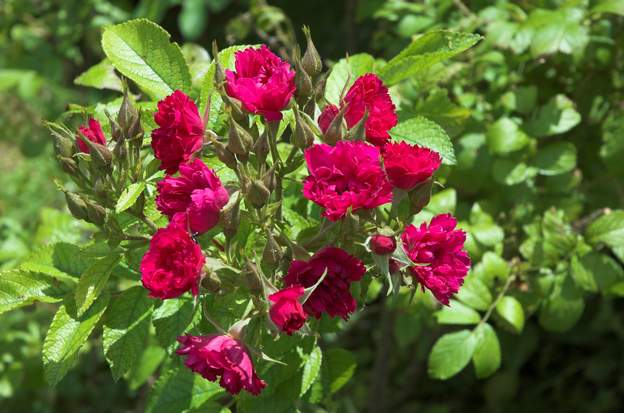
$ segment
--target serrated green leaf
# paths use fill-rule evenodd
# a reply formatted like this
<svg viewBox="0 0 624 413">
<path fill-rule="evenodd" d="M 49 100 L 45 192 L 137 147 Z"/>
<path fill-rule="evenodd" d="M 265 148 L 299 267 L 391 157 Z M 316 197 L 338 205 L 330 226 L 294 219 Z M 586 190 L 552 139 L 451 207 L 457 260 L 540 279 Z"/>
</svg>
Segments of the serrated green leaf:
<svg viewBox="0 0 624 413">
<path fill-rule="evenodd" d="M 325 90 L 325 98 L 328 102 L 338 106 L 340 105 L 341 94 L 345 94 L 356 79 L 364 74 L 373 72 L 375 68 L 375 58 L 369 54 L 361 53 L 341 59 L 333 66 L 327 78 Z"/>
<path fill-rule="evenodd" d="M 145 190 L 146 184 L 145 182 L 137 182 L 133 183 L 124 189 L 117 202 L 115 210 L 116 213 L 120 213 L 126 210 L 132 206 L 137 200 L 143 191 Z"/>
<path fill-rule="evenodd" d="M 518 124 L 509 118 L 505 117 L 502 117 L 488 127 L 486 134 L 487 144 L 491 153 L 499 155 L 505 155 L 520 150 L 530 143 L 530 137 L 519 128 Z"/>
<path fill-rule="evenodd" d="M 193 301 L 185 297 L 177 297 L 179 298 L 165 300 L 160 307 L 155 310 L 153 316 L 153 321 L 156 331 L 156 335 L 161 345 L 169 350 L 175 345 L 177 337 L 183 334 L 196 319 L 194 316 L 194 308 Z"/>
<path fill-rule="evenodd" d="M 572 259 L 571 264 L 571 275 L 577 285 L 587 291 L 594 292 L 607 292 L 612 285 L 620 281 L 624 278 L 624 269 L 613 259 L 609 256 L 596 251 L 592 251 L 580 257 L 575 255 Z"/>
<path fill-rule="evenodd" d="M 559 142 L 540 148 L 532 164 L 538 169 L 540 174 L 548 176 L 559 175 L 570 171 L 574 169 L 576 165 L 577 155 L 576 146 L 568 142 Z"/>
<path fill-rule="evenodd" d="M 105 356 L 111 368 L 114 379 L 118 379 L 132 369 L 133 365 L 140 357 L 146 345 L 149 334 L 150 318 L 154 301 L 148 297 L 145 288 L 138 286 L 123 291 L 119 297 L 113 299 L 109 305 L 104 318 L 103 335 L 103 344 Z"/>
<path fill-rule="evenodd" d="M 591 10 L 592 12 L 597 13 L 612 13 L 624 16 L 624 2 L 621 0 L 600 0 Z"/>
<path fill-rule="evenodd" d="M 350 380 L 354 373 L 357 366 L 355 358 L 352 353 L 346 350 L 337 348 L 326 350 L 323 365 L 327 364 L 327 381 L 329 384 L 329 388 L 330 394 L 334 394 L 339 390 Z"/>
<path fill-rule="evenodd" d="M 45 302 L 49 303 L 61 301 L 68 289 L 75 284 L 73 279 L 55 277 L 50 275 L 22 270 L 11 270 L 0 272 L 0 314 L 11 310 L 37 302 Z"/>
<path fill-rule="evenodd" d="M 135 390 L 142 386 L 156 370 L 166 355 L 166 351 L 159 346 L 151 345 L 142 352 L 140 357 L 133 365 L 133 367 L 130 371 L 128 377 L 128 381 L 130 389 Z"/>
<path fill-rule="evenodd" d="M 449 300 L 449 306 L 444 307 L 435 313 L 436 320 L 440 324 L 449 324 L 464 325 L 477 324 L 481 318 L 478 312 L 456 300 Z"/>
<path fill-rule="evenodd" d="M 108 294 L 102 294 L 93 304 L 86 313 L 78 318 L 72 295 L 66 296 L 64 304 L 60 306 L 52 321 L 43 345 L 43 355 L 44 371 L 46 379 L 53 387 L 60 381 L 74 364 L 81 348 L 102 316 L 108 303 L 109 298 Z"/>
<path fill-rule="evenodd" d="M 98 259 L 84 271 L 78 282 L 74 295 L 77 313 L 80 317 L 90 306 L 100 294 L 104 288 L 113 269 L 119 263 L 120 257 L 118 254 L 112 254 Z"/>
<path fill-rule="evenodd" d="M 485 378 L 493 374 L 499 369 L 501 362 L 501 353 L 500 344 L 496 332 L 489 324 L 485 323 L 478 326 L 473 333 L 476 338 L 476 343 L 472 359 L 477 378 Z"/>
<path fill-rule="evenodd" d="M 530 120 L 526 125 L 526 129 L 529 134 L 538 137 L 542 137 L 564 133 L 571 129 L 580 123 L 581 119 L 581 115 L 576 111 L 574 103 L 564 95 L 559 94 L 555 96 L 545 105 L 541 107 L 535 112 Z"/>
<path fill-rule="evenodd" d="M 149 395 L 145 412 L 148 413 L 177 413 L 201 406 L 205 402 L 225 392 L 218 384 L 207 380 L 200 375 L 194 373 L 189 369 L 185 367 L 179 367 L 167 371 L 161 375 L 154 385 Z"/>
<path fill-rule="evenodd" d="M 120 79 L 115 73 L 114 68 L 108 59 L 104 59 L 99 63 L 93 66 L 74 79 L 74 84 L 82 86 L 91 87 L 99 89 L 107 89 L 119 91 L 124 90 Z"/>
<path fill-rule="evenodd" d="M 125 76 L 137 83 L 140 87 L 156 99 L 161 99 L 178 89 L 188 93 L 191 86 L 190 74 L 179 46 L 169 41 L 170 35 L 162 28 L 156 24 L 146 19 L 136 19 L 123 23 L 106 27 L 102 36 L 102 49 L 115 68 Z"/>
<path fill-rule="evenodd" d="M 439 153 L 445 164 L 454 164 L 456 161 L 453 146 L 449 137 L 443 129 L 434 122 L 427 119 L 421 116 L 419 116 L 401 122 L 390 131 L 390 135 L 396 140 L 405 141 L 412 144 L 417 144 L 432 149 Z"/>
<path fill-rule="evenodd" d="M 314 382 L 318 377 L 320 372 L 322 360 L 322 352 L 319 346 L 315 346 L 311 353 L 307 357 L 304 362 L 301 387 L 300 396 L 303 396 L 307 392 Z"/>
<path fill-rule="evenodd" d="M 441 30 L 428 32 L 418 37 L 377 72 L 386 85 L 390 86 L 395 84 L 406 78 L 414 76 L 426 70 L 435 64 L 450 58 L 466 50 L 476 44 L 481 39 L 480 35 Z"/>
<path fill-rule="evenodd" d="M 599 242 L 603 242 L 613 248 L 624 246 L 624 210 L 615 210 L 602 216 L 591 223 L 587 228 L 585 234 L 589 242 L 594 244 Z"/>
<path fill-rule="evenodd" d="M 524 325 L 525 319 L 523 307 L 517 299 L 511 296 L 503 296 L 496 305 L 496 313 L 507 323 L 511 326 L 516 333 L 522 332 Z"/>
<path fill-rule="evenodd" d="M 436 379 L 445 380 L 459 373 L 470 361 L 474 353 L 476 342 L 476 337 L 470 330 L 462 330 L 457 332 L 445 334 L 437 340 L 432 349 L 428 361 L 428 372 L 431 377 Z"/>
<path fill-rule="evenodd" d="M 550 54 L 558 52 L 569 54 L 578 53 L 583 50 L 589 39 L 587 28 L 582 23 L 584 16 L 584 10 L 577 8 L 568 7 L 556 10 L 536 9 L 531 13 L 525 25 L 528 28 L 532 30 L 533 34 L 530 43 L 531 54 L 536 57 L 546 54 Z"/>
</svg>

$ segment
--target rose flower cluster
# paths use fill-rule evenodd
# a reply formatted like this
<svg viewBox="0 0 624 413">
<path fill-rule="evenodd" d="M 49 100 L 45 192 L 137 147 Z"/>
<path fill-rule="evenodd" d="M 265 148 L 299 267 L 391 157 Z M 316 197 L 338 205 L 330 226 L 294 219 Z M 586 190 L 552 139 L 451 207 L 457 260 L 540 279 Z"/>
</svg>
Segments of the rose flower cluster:
<svg viewBox="0 0 624 413">
<path fill-rule="evenodd" d="M 270 230 L 264 254 L 283 261 L 281 266 L 275 265 L 270 281 L 262 278 L 262 292 L 254 301 L 255 315 L 263 315 L 272 321 L 271 329 L 290 335 L 303 333 L 302 327 L 312 318 L 337 317 L 347 320 L 358 308 L 350 286 L 368 276 L 366 262 L 386 260 L 389 273 L 431 292 L 444 305 L 460 288 L 471 264 L 464 247 L 465 235 L 452 215 L 441 215 L 417 226 L 410 224 L 411 218 L 398 219 L 391 204 L 421 191 L 430 193 L 434 174 L 441 164 L 441 156 L 428 148 L 392 140 L 390 131 L 397 123 L 396 109 L 386 87 L 377 75 L 368 73 L 354 79 L 336 105 L 325 103 L 317 87 L 321 82 L 322 63 L 308 36 L 308 49 L 303 57 L 294 54 L 294 66 L 264 46 L 236 51 L 234 70 L 226 70 L 215 58 L 215 90 L 223 101 L 227 118 L 227 143 L 205 124 L 212 114 L 202 116 L 193 100 L 179 89 L 159 102 L 153 118 L 158 126 L 151 134 L 151 146 L 165 176 L 156 185 L 156 207 L 169 221 L 167 226 L 155 230 L 140 266 L 142 283 L 154 299 L 168 300 L 189 292 L 195 296 L 202 293 L 203 281 L 210 271 L 207 258 L 213 252 L 200 246 L 200 237 L 209 238 L 223 229 L 227 239 L 238 228 L 230 210 L 258 211 L 270 202 L 277 202 L 280 206 L 263 219 L 281 223 L 281 186 L 284 176 L 300 167 L 307 167 L 307 176 L 302 183 L 302 196 L 320 207 L 323 225 L 328 227 L 356 216 L 371 223 L 375 229 L 362 234 L 357 244 L 366 245 L 367 257 L 354 242 L 319 240 L 321 247 L 301 247 L 298 254 L 280 256 L 281 247 Z M 259 351 L 245 343 L 243 334 L 222 329 L 218 333 L 204 336 L 184 335 L 178 338 L 180 344 L 177 354 L 185 358 L 186 366 L 210 381 L 218 381 L 229 393 L 236 394 L 243 389 L 256 396 L 267 384 L 258 376 L 251 356 Z M 98 145 L 107 145 L 98 121 L 91 119 L 87 125 L 80 128 L 77 143 L 81 151 L 88 152 Z M 287 161 L 280 159 L 276 130 L 286 110 L 291 110 L 292 152 Z M 237 175 L 238 185 L 226 188 L 215 171 L 202 162 L 202 151 L 211 152 Z M 382 208 L 393 223 L 378 225 Z M 299 152 L 299 166 L 293 162 Z"/>
</svg>

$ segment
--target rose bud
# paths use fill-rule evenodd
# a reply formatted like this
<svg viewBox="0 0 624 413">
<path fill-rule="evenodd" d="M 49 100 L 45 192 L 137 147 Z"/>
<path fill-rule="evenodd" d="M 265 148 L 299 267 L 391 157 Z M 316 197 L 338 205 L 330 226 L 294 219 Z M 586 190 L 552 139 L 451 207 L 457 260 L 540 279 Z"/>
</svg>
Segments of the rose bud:
<svg viewBox="0 0 624 413">
<path fill-rule="evenodd" d="M 85 201 L 78 195 L 74 193 L 69 192 L 65 192 L 65 196 L 68 208 L 73 216 L 78 219 L 86 220 L 88 215 L 87 212 L 87 207 Z"/>
<path fill-rule="evenodd" d="M 269 300 L 273 303 L 269 311 L 270 318 L 277 327 L 289 335 L 298 330 L 304 325 L 307 317 L 300 300 L 304 294 L 304 288 L 300 285 L 295 285 L 279 291 L 269 296 Z"/>
<path fill-rule="evenodd" d="M 249 153 L 253 144 L 253 138 L 244 128 L 234 121 L 234 119 L 230 116 L 230 128 L 228 134 L 228 141 L 227 148 L 233 153 L 239 155 L 245 155 Z"/>
<path fill-rule="evenodd" d="M 389 261 L 389 273 L 392 274 L 398 273 L 401 269 L 401 267 L 400 263 L 396 260 L 392 258 L 390 258 Z"/>
<path fill-rule="evenodd" d="M 235 170 L 237 166 L 237 160 L 233 152 L 230 151 L 225 144 L 216 141 L 212 143 L 214 151 L 218 159 L 222 162 L 228 167 Z"/>
<path fill-rule="evenodd" d="M 246 196 L 247 200 L 251 203 L 251 205 L 257 208 L 260 208 L 265 205 L 269 198 L 271 193 L 264 183 L 260 180 L 253 180 L 247 187 L 247 191 Z"/>
<path fill-rule="evenodd" d="M 252 359 L 244 345 L 236 339 L 228 335 L 191 336 L 186 335 L 178 337 L 180 348 L 176 350 L 176 354 L 187 357 L 184 364 L 194 372 L 199 374 L 207 380 L 214 382 L 220 377 L 219 384 L 231 394 L 236 395 L 243 389 L 254 395 L 258 395 L 267 384 L 259 378 L 254 368 Z"/>
<path fill-rule="evenodd" d="M 369 245 L 371 249 L 375 254 L 380 255 L 387 255 L 393 253 L 396 248 L 396 242 L 395 238 L 391 236 L 387 236 L 380 234 L 376 234 L 371 237 Z"/>
<path fill-rule="evenodd" d="M 346 131 L 343 124 L 344 115 L 346 108 L 340 109 L 334 105 L 330 104 L 325 106 L 321 114 L 318 119 L 318 123 L 321 130 L 323 132 L 322 137 L 322 141 L 330 145 L 335 145 L 345 135 Z"/>
<path fill-rule="evenodd" d="M 314 134 L 310 128 L 303 119 L 298 109 L 294 109 L 295 118 L 296 124 L 295 130 L 293 136 L 293 144 L 299 148 L 304 149 L 310 146 L 314 141 Z"/>
<path fill-rule="evenodd" d="M 313 90 L 313 84 L 309 74 L 305 70 L 302 65 L 300 57 L 298 47 L 296 50 L 295 61 L 296 77 L 295 75 L 296 92 L 297 96 L 304 99 L 308 97 L 312 94 Z M 302 102 L 306 102 L 303 99 Z"/>
<path fill-rule="evenodd" d="M 93 118 L 88 119 L 88 125 L 83 125 L 79 127 L 79 134 L 76 139 L 78 147 L 80 151 L 86 153 L 90 153 L 91 148 L 85 140 L 101 145 L 106 145 L 106 139 L 102 130 L 99 122 Z"/>
<path fill-rule="evenodd" d="M 319 74 L 322 70 L 323 64 L 320 56 L 312 40 L 310 30 L 307 26 L 303 26 L 303 31 L 307 41 L 306 50 L 301 61 L 302 66 L 309 76 L 313 77 Z"/>
</svg>

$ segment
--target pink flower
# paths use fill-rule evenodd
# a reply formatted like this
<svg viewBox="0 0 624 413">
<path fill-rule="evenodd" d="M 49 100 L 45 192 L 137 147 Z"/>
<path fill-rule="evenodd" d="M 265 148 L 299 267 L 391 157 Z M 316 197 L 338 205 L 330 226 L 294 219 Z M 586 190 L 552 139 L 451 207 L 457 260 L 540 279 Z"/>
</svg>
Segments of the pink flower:
<svg viewBox="0 0 624 413">
<path fill-rule="evenodd" d="M 152 146 L 155 155 L 161 162 L 161 168 L 169 174 L 177 172 L 180 164 L 187 162 L 193 154 L 201 149 L 203 141 L 203 123 L 196 105 L 186 94 L 178 90 L 158 103 L 158 109 L 154 116 L 155 121 L 160 127 L 152 131 Z"/>
<path fill-rule="evenodd" d="M 391 202 L 392 198 L 391 185 L 380 166 L 379 155 L 379 149 L 364 142 L 348 141 L 340 141 L 334 146 L 323 144 L 317 144 L 305 150 L 305 157 L 310 175 L 304 180 L 303 195 L 326 209 L 322 214 L 333 222 L 345 216 L 348 210 L 371 209 L 383 204 Z"/>
<path fill-rule="evenodd" d="M 364 263 L 340 248 L 326 247 L 314 255 L 309 261 L 293 260 L 284 279 L 285 284 L 289 286 L 300 285 L 307 288 L 312 286 L 327 272 L 326 276 L 310 296 L 303 306 L 304 310 L 309 314 L 317 318 L 321 318 L 321 313 L 326 312 L 330 317 L 340 316 L 346 320 L 351 313 L 355 311 L 357 304 L 350 292 L 350 283 L 361 279 L 365 272 Z"/>
<path fill-rule="evenodd" d="M 269 299 L 272 303 L 269 313 L 272 321 L 283 331 L 290 335 L 295 331 L 299 330 L 304 324 L 306 320 L 306 315 L 299 300 L 304 294 L 304 288 L 298 284 L 293 286 L 283 289 L 269 296 Z"/>
<path fill-rule="evenodd" d="M 190 229 L 193 233 L 200 233 L 205 232 L 212 228 L 218 223 L 220 211 L 227 202 L 229 197 L 218 176 L 199 159 L 196 159 L 187 164 L 181 164 L 179 168 L 180 177 L 167 176 L 157 184 L 158 192 L 156 199 L 157 208 L 171 219 L 176 214 L 183 214 L 187 217 Z"/>
<path fill-rule="evenodd" d="M 324 107 L 322 112 L 319 116 L 318 121 L 319 126 L 323 134 L 325 134 L 334 118 L 337 116 L 340 110 L 337 106 L 332 104 L 329 104 Z"/>
<path fill-rule="evenodd" d="M 281 111 L 287 106 L 295 91 L 295 71 L 291 69 L 289 63 L 283 60 L 270 51 L 266 45 L 262 45 L 259 49 L 249 48 L 236 52 L 235 57 L 235 65 L 236 71 L 226 70 L 226 91 L 228 95 L 241 101 L 243 108 L 249 112 L 263 115 L 267 121 L 279 121 L 282 117 Z"/>
<path fill-rule="evenodd" d="M 401 237 L 407 255 L 413 262 L 428 265 L 408 267 L 412 274 L 424 289 L 429 289 L 441 303 L 448 305 L 449 299 L 452 295 L 458 292 L 469 269 L 471 264 L 470 258 L 464 249 L 465 231 L 455 229 L 457 223 L 455 218 L 449 214 L 443 214 L 433 218 L 428 227 L 425 222 L 418 228 L 413 225 L 407 226 Z"/>
<path fill-rule="evenodd" d="M 102 145 L 106 145 L 106 139 L 103 132 L 100 124 L 97 120 L 93 118 L 89 118 L 88 125 L 81 125 L 79 128 L 79 132 L 81 134 L 92 142 Z M 90 153 L 90 148 L 81 138 L 77 137 L 76 139 L 80 152 Z"/>
<path fill-rule="evenodd" d="M 251 357 L 243 344 L 229 335 L 220 335 L 198 336 L 185 335 L 177 338 L 181 348 L 175 351 L 179 355 L 186 356 L 185 365 L 194 372 L 199 374 L 207 380 L 215 382 L 220 375 L 219 385 L 232 394 L 238 394 L 242 388 L 254 395 L 258 395 L 267 384 L 258 377 L 255 371 Z"/>
<path fill-rule="evenodd" d="M 383 146 L 390 138 L 388 131 L 394 127 L 397 123 L 396 109 L 388 93 L 388 90 L 379 77 L 372 73 L 368 73 L 358 78 L 351 87 L 344 98 L 344 104 L 348 105 L 345 114 L 345 119 L 349 128 L 354 127 L 362 118 L 368 110 L 368 117 L 365 124 L 366 137 L 369 142 L 377 146 Z"/>
<path fill-rule="evenodd" d="M 200 277 L 205 258 L 199 245 L 193 241 L 188 233 L 178 220 L 174 220 L 167 227 L 158 229 L 151 240 L 149 249 L 142 259 L 141 266 L 142 282 L 145 288 L 149 290 L 151 297 L 165 299 L 178 297 L 187 291 L 191 290 L 193 295 L 197 295 Z"/>
<path fill-rule="evenodd" d="M 370 242 L 370 247 L 373 252 L 378 255 L 387 255 L 393 253 L 396 248 L 396 241 L 394 237 L 389 236 L 385 236 L 381 234 L 376 234 L 371 237 Z"/>
<path fill-rule="evenodd" d="M 415 145 L 411 145 L 404 142 L 397 143 L 389 143 L 384 147 L 383 156 L 384 166 L 390 181 L 394 186 L 406 190 L 410 190 L 430 178 L 439 167 L 441 163 L 441 159 L 438 153 L 429 149 Z"/>
</svg>

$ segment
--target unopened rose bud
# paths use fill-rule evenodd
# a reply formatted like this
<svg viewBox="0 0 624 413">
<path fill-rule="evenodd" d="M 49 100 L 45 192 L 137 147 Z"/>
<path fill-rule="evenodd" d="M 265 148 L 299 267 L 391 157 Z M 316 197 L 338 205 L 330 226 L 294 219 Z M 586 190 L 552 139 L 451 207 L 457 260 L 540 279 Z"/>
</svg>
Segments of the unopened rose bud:
<svg viewBox="0 0 624 413">
<path fill-rule="evenodd" d="M 366 126 L 366 122 L 368 118 L 368 111 L 366 110 L 363 116 L 349 132 L 350 140 L 365 140 Z"/>
<path fill-rule="evenodd" d="M 124 139 L 119 139 L 116 143 L 113 149 L 113 155 L 116 161 L 119 162 L 125 160 L 125 159 L 127 155 L 127 151 L 126 144 Z"/>
<path fill-rule="evenodd" d="M 78 165 L 73 159 L 65 157 L 59 157 L 58 159 L 61 167 L 63 171 L 71 176 L 75 175 L 78 171 Z"/>
<path fill-rule="evenodd" d="M 54 148 L 57 155 L 61 157 L 70 158 L 75 152 L 75 146 L 73 140 L 69 138 L 58 133 L 53 132 L 52 135 L 54 143 Z"/>
<path fill-rule="evenodd" d="M 219 213 L 219 218 L 223 231 L 227 238 L 233 237 L 236 233 L 238 229 L 240 221 L 240 192 L 236 192 L 231 195 L 229 201 Z"/>
<path fill-rule="evenodd" d="M 429 179 L 416 187 L 409 191 L 410 209 L 410 213 L 413 215 L 419 213 L 429 202 L 431 197 L 432 185 L 433 181 L 430 177 Z"/>
<path fill-rule="evenodd" d="M 260 208 L 266 204 L 269 199 L 271 192 L 261 180 L 255 180 L 247 185 L 247 191 L 246 196 L 247 200 L 251 203 L 251 205 L 257 208 Z"/>
<path fill-rule="evenodd" d="M 295 117 L 296 124 L 295 129 L 293 136 L 293 144 L 297 147 L 303 149 L 307 148 L 313 144 L 314 138 L 314 134 L 301 115 L 298 109 L 294 109 Z"/>
<path fill-rule="evenodd" d="M 208 269 L 205 276 L 202 278 L 201 282 L 202 288 L 213 294 L 218 293 L 221 289 L 222 283 L 218 276 L 215 272 Z"/>
<path fill-rule="evenodd" d="M 214 151 L 220 161 L 222 162 L 231 169 L 236 169 L 237 165 L 237 161 L 235 155 L 227 148 L 225 144 L 217 141 L 213 142 Z"/>
<path fill-rule="evenodd" d="M 235 121 L 243 125 L 247 125 L 249 120 L 248 116 L 242 109 L 241 103 L 236 99 L 232 98 L 226 94 L 221 94 L 222 98 L 228 109 L 230 109 L 231 116 L 235 119 Z"/>
<path fill-rule="evenodd" d="M 93 188 L 94 193 L 97 197 L 102 198 L 106 198 L 107 196 L 106 186 L 104 181 L 101 177 L 97 177 L 94 181 Z"/>
<path fill-rule="evenodd" d="M 87 208 L 86 204 L 82 198 L 78 195 L 74 193 L 69 192 L 65 192 L 65 196 L 68 207 L 71 213 L 75 218 L 83 220 L 87 220 L 88 215 L 87 212 Z"/>
<path fill-rule="evenodd" d="M 280 261 L 283 255 L 283 252 L 281 247 L 277 242 L 273 236 L 269 232 L 267 242 L 263 251 L 262 259 L 264 263 L 270 264 L 274 264 Z"/>
<path fill-rule="evenodd" d="M 251 135 L 230 116 L 230 127 L 228 135 L 228 141 L 227 148 L 235 154 L 240 155 L 247 155 L 249 152 L 253 144 L 253 139 Z"/>
<path fill-rule="evenodd" d="M 401 269 L 401 267 L 400 263 L 396 260 L 392 258 L 390 258 L 389 261 L 389 273 L 392 274 L 398 273 Z"/>
<path fill-rule="evenodd" d="M 253 150 L 258 160 L 258 164 L 261 164 L 265 162 L 270 149 L 269 146 L 268 133 L 266 129 L 258 138 L 255 143 Z"/>
<path fill-rule="evenodd" d="M 215 67 L 215 72 L 214 79 L 217 86 L 221 85 L 225 80 L 225 75 L 224 70 L 218 58 L 219 54 L 218 46 L 216 40 L 212 44 L 212 52 L 213 60 Z"/>
<path fill-rule="evenodd" d="M 99 205 L 91 201 L 85 201 L 87 216 L 86 221 L 94 224 L 100 226 L 104 225 L 106 218 L 107 214 L 106 209 Z"/>
<path fill-rule="evenodd" d="M 295 56 L 295 66 L 296 72 L 295 77 L 296 93 L 298 97 L 306 98 L 310 97 L 313 92 L 313 84 L 309 74 L 305 70 L 302 65 L 301 60 L 299 57 L 298 49 Z"/>
<path fill-rule="evenodd" d="M 334 145 L 345 136 L 346 132 L 346 128 L 343 121 L 347 105 L 344 105 L 333 118 L 329 124 L 326 130 L 322 136 L 322 140 L 326 143 L 330 145 Z"/>
<path fill-rule="evenodd" d="M 110 150 L 104 145 L 93 142 L 83 136 L 80 136 L 80 139 L 88 146 L 91 157 L 93 164 L 96 168 L 101 168 L 106 171 L 109 172 L 111 169 L 112 160 L 113 156 Z"/>
<path fill-rule="evenodd" d="M 371 250 L 378 255 L 387 255 L 392 253 L 396 248 L 396 242 L 395 238 L 391 236 L 387 236 L 380 234 L 376 234 L 371 237 L 369 245 Z"/>
<path fill-rule="evenodd" d="M 276 184 L 275 165 L 273 165 L 263 176 L 262 178 L 262 182 L 267 189 L 268 189 L 270 193 L 275 188 Z"/>
<path fill-rule="evenodd" d="M 303 57 L 301 62 L 304 69 L 309 76 L 313 77 L 319 74 L 322 70 L 323 64 L 320 56 L 312 40 L 310 30 L 307 26 L 303 26 L 303 31 L 307 41 L 306 50 Z"/>
</svg>

